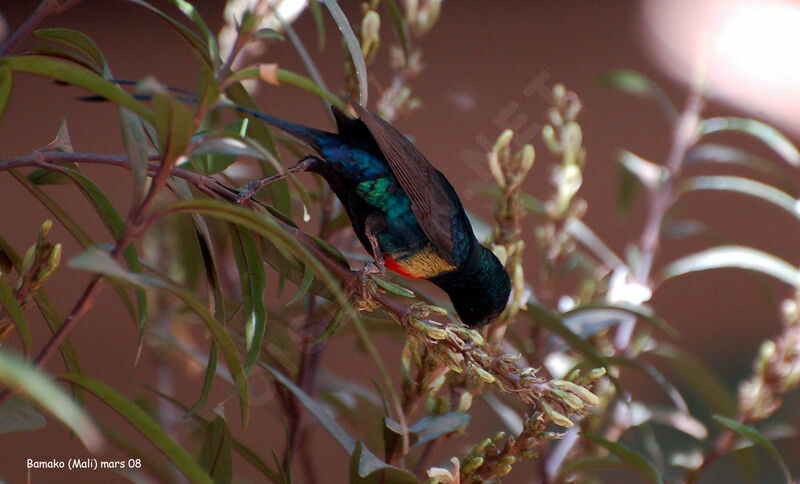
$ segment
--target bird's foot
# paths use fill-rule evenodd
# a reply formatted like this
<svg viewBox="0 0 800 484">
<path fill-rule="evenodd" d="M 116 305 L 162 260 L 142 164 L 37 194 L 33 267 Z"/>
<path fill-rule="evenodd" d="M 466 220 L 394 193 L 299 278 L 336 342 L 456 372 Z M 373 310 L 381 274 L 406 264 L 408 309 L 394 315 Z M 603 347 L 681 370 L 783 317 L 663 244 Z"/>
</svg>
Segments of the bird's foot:
<svg viewBox="0 0 800 484">
<path fill-rule="evenodd" d="M 359 310 L 371 311 L 378 308 L 381 305 L 374 299 L 373 295 L 377 290 L 377 285 L 370 275 L 376 274 L 385 274 L 385 266 L 382 260 L 378 262 L 369 262 L 359 271 L 356 286 L 350 292 L 350 298 L 355 308 Z"/>
</svg>

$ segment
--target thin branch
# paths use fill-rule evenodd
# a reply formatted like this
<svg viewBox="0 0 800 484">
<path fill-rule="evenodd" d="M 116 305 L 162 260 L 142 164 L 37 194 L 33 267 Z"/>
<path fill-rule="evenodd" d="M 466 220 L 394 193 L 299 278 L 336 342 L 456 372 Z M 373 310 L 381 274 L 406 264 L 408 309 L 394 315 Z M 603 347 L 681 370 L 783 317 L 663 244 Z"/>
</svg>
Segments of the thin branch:
<svg viewBox="0 0 800 484">
<path fill-rule="evenodd" d="M 51 15 L 60 13 L 79 3 L 82 0 L 43 0 L 36 9 L 22 24 L 19 28 L 0 45 L 0 56 L 7 55 L 23 40 L 46 18 Z"/>
</svg>

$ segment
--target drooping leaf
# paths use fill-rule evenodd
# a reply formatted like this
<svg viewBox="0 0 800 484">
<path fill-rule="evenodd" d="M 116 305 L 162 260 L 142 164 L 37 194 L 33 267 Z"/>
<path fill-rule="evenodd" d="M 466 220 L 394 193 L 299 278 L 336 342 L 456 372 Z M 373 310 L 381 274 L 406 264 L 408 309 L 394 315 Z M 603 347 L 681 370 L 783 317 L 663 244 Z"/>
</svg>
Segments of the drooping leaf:
<svg viewBox="0 0 800 484">
<path fill-rule="evenodd" d="M 260 457 L 251 449 L 235 438 L 232 438 L 232 449 L 256 469 L 273 482 L 281 482 L 278 473 L 268 467 Z M 144 388 L 186 412 L 188 412 L 188 407 L 178 400 L 146 384 L 141 384 Z M 207 426 L 211 425 L 210 421 L 194 413 L 191 418 L 202 425 Z"/>
<path fill-rule="evenodd" d="M 149 141 L 141 120 L 135 113 L 120 106 L 119 111 L 120 123 L 122 131 L 123 142 L 125 146 L 126 153 L 130 162 L 132 177 L 132 195 L 131 206 L 138 206 L 143 200 L 148 167 Z"/>
<path fill-rule="evenodd" d="M 352 455 L 356 447 L 356 440 L 347 433 L 332 417 L 323 406 L 316 401 L 304 391 L 280 372 L 269 365 L 259 361 L 259 365 L 266 370 L 280 383 L 288 389 L 303 406 L 307 410 L 308 410 L 343 449 L 348 455 Z"/>
<path fill-rule="evenodd" d="M 758 139 L 789 163 L 794 166 L 800 166 L 800 152 L 797 148 L 788 138 L 775 128 L 761 121 L 746 118 L 730 117 L 717 117 L 704 120 L 699 124 L 698 129 L 700 135 L 705 135 L 717 132 L 726 131 L 733 131 L 743 133 Z"/>
<path fill-rule="evenodd" d="M 560 337 L 571 347 L 583 355 L 590 362 L 598 367 L 606 368 L 607 372 L 606 375 L 615 387 L 619 395 L 628 400 L 627 394 L 618 379 L 611 373 L 610 368 L 606 360 L 602 357 L 583 339 L 571 331 L 560 318 L 552 314 L 544 308 L 533 303 L 529 302 L 527 312 L 535 321 L 543 325 L 552 332 Z"/>
<path fill-rule="evenodd" d="M 153 124 L 158 134 L 160 152 L 164 163 L 174 163 L 185 151 L 191 139 L 195 129 L 193 116 L 185 104 L 164 92 L 154 92 L 152 101 L 154 112 Z"/>
<path fill-rule="evenodd" d="M 46 420 L 35 408 L 29 401 L 19 395 L 15 395 L 6 401 L 0 404 L 0 434 L 5 433 L 36 430 L 46 427 Z"/>
<path fill-rule="evenodd" d="M 408 64 L 410 47 L 409 46 L 408 32 L 405 20 L 395 0 L 382 0 L 382 3 L 388 12 L 401 44 L 406 62 Z"/>
<path fill-rule="evenodd" d="M 151 442 L 193 483 L 215 484 L 214 482 L 201 466 L 197 464 L 192 456 L 172 439 L 164 429 L 135 403 L 111 387 L 97 380 L 81 375 L 68 374 L 62 376 L 63 379 L 81 387 L 98 398 L 131 424 Z"/>
<path fill-rule="evenodd" d="M 252 231 L 231 224 L 232 245 L 238 267 L 243 298 L 243 310 L 245 318 L 245 338 L 247 353 L 245 364 L 245 372 L 248 373 L 257 359 L 261 348 L 261 343 L 265 332 L 267 315 L 263 300 L 266 287 L 266 276 L 257 241 Z"/>
<path fill-rule="evenodd" d="M 26 354 L 29 352 L 32 345 L 30 328 L 24 316 L 13 289 L 7 283 L 3 277 L 0 277 L 0 304 L 13 323 L 22 340 L 24 349 Z"/>
<path fill-rule="evenodd" d="M 330 321 L 326 327 L 318 337 L 314 340 L 313 344 L 317 344 L 325 341 L 335 334 L 338 329 L 343 321 L 344 311 L 340 308 L 335 312 Z"/>
<path fill-rule="evenodd" d="M 61 166 L 60 169 L 68 179 L 75 183 L 89 203 L 95 210 L 103 224 L 114 238 L 118 239 L 123 235 L 125 223 L 114 206 L 102 190 L 88 178 L 79 172 L 70 168 Z M 147 315 L 147 297 L 144 289 L 135 289 L 137 303 L 138 315 L 137 320 L 139 332 L 139 342 L 140 348 L 143 341 L 144 331 Z M 129 244 L 123 252 L 123 257 L 129 270 L 135 273 L 142 273 L 142 268 L 137 249 L 135 244 Z"/>
<path fill-rule="evenodd" d="M 292 298 L 287 302 L 287 306 L 292 304 L 307 294 L 310 287 L 313 281 L 313 273 L 310 269 L 309 266 L 305 266 L 304 271 L 303 278 L 298 288 L 298 290 Z"/>
<path fill-rule="evenodd" d="M 651 324 L 676 339 L 680 337 L 680 333 L 675 328 L 658 316 L 652 308 L 646 305 L 639 305 L 628 303 L 617 303 L 595 302 L 577 306 L 562 314 L 565 321 L 571 316 L 587 311 L 601 310 L 632 315 L 636 316 Z"/>
<path fill-rule="evenodd" d="M 141 116 L 148 121 L 152 121 L 152 112 L 143 104 L 127 93 L 123 91 L 114 83 L 85 68 L 67 62 L 38 55 L 29 55 L 17 57 L 7 57 L 0 60 L 0 70 L 4 67 L 16 72 L 23 72 L 46 77 L 85 89 L 101 97 L 124 107 Z"/>
<path fill-rule="evenodd" d="M 618 156 L 618 160 L 622 167 L 634 175 L 639 182 L 644 186 L 651 189 L 656 188 L 666 180 L 669 175 L 665 168 L 626 150 L 621 150 Z"/>
<path fill-rule="evenodd" d="M 98 453 L 103 443 L 102 435 L 88 414 L 72 400 L 70 396 L 49 377 L 43 372 L 21 358 L 6 351 L 0 349 L 0 383 L 25 395 L 31 401 L 70 428 L 90 451 Z"/>
<path fill-rule="evenodd" d="M 592 252 L 609 269 L 625 266 L 625 264 L 603 241 L 593 230 L 577 217 L 569 217 L 564 225 L 564 230 Z"/>
<path fill-rule="evenodd" d="M 762 251 L 742 246 L 719 246 L 687 256 L 672 262 L 662 270 L 662 279 L 665 280 L 693 272 L 723 268 L 735 268 L 760 272 L 778 279 L 794 287 L 800 283 L 800 272 L 796 267 L 777 257 Z"/>
<path fill-rule="evenodd" d="M 216 37 L 213 32 L 209 28 L 200 14 L 194 6 L 189 2 L 185 0 L 171 0 L 176 7 L 196 24 L 205 38 L 205 45 L 207 46 L 208 58 L 211 61 L 212 65 L 216 65 L 219 61 L 219 51 Z"/>
<path fill-rule="evenodd" d="M 251 122 L 248 126 L 249 136 L 272 155 L 275 159 L 279 159 L 276 148 L 269 129 L 265 123 L 254 116 L 237 110 L 239 116 L 248 118 Z M 273 205 L 283 214 L 289 216 L 291 215 L 291 200 L 286 180 L 279 180 L 270 185 L 269 195 Z M 229 85 L 225 92 L 234 104 L 251 109 L 257 110 L 258 106 L 240 82 Z M 268 162 L 261 161 L 260 166 L 265 176 L 275 175 L 278 171 Z"/>
<path fill-rule="evenodd" d="M 49 196 L 41 189 L 15 170 L 8 170 L 8 172 L 42 204 L 60 222 L 80 245 L 85 248 L 91 246 L 94 242 L 85 231 L 67 212 L 63 207 Z M 136 309 L 127 294 L 119 288 L 114 289 L 133 321 L 137 321 Z"/>
<path fill-rule="evenodd" d="M 594 84 L 603 87 L 609 87 L 641 97 L 654 99 L 657 104 L 665 114 L 670 121 L 676 120 L 679 112 L 666 95 L 656 83 L 636 71 L 628 70 L 616 70 L 602 74 L 594 79 Z"/>
<path fill-rule="evenodd" d="M 231 482 L 232 476 L 232 439 L 231 432 L 225 420 L 218 416 L 206 427 L 206 434 L 198 461 L 198 463 L 211 477 L 216 484 L 227 484 Z"/>
<path fill-rule="evenodd" d="M 726 191 L 748 195 L 770 203 L 788 212 L 796 218 L 800 218 L 798 200 L 786 193 L 769 185 L 745 178 L 733 176 L 699 176 L 684 180 L 679 187 L 679 192 L 683 193 L 700 190 L 713 190 Z"/>
<path fill-rule="evenodd" d="M 712 143 L 702 143 L 694 146 L 687 152 L 685 160 L 686 165 L 694 165 L 702 163 L 719 163 L 745 167 L 769 177 L 777 183 L 782 184 L 784 191 L 794 195 L 796 190 L 784 171 L 771 160 L 758 156 L 736 147 Z"/>
<path fill-rule="evenodd" d="M 179 22 L 160 10 L 154 7 L 144 0 L 126 0 L 132 3 L 139 5 L 149 10 L 154 13 L 163 20 L 179 34 L 192 48 L 202 61 L 209 67 L 213 68 L 215 62 L 210 57 L 211 47 L 194 32 Z"/>
<path fill-rule="evenodd" d="M 776 461 L 780 467 L 787 484 L 793 482 L 790 470 L 775 446 L 760 432 L 754 426 L 745 425 L 730 418 L 719 415 L 714 415 L 713 418 L 716 423 L 751 441 L 756 445 L 767 451 Z"/>
<path fill-rule="evenodd" d="M 712 411 L 726 415 L 736 415 L 737 408 L 736 399 L 705 363 L 685 351 L 667 343 L 660 343 L 651 353 L 667 360 L 680 379 L 689 386 L 695 395 L 707 405 Z"/>
<path fill-rule="evenodd" d="M 101 76 L 106 68 L 106 61 L 100 50 L 97 46 L 87 35 L 82 32 L 66 28 L 48 28 L 35 31 L 34 35 L 40 39 L 47 40 L 69 46 L 76 50 L 83 55 L 92 60 L 96 68 L 96 72 Z"/>
<path fill-rule="evenodd" d="M 423 418 L 408 428 L 409 440 L 409 444 L 410 448 L 425 444 L 441 436 L 460 431 L 464 429 L 469 423 L 470 419 L 470 415 L 462 412 L 450 412 L 445 414 L 431 415 Z M 387 447 L 387 455 L 394 455 L 394 446 L 398 445 L 402 436 L 402 428 L 398 422 L 386 417 L 385 420 L 385 429 L 390 432 L 384 432 L 385 443 Z"/>
<path fill-rule="evenodd" d="M 206 306 L 201 302 L 189 291 L 175 284 L 151 276 L 129 272 L 121 266 L 106 252 L 96 247 L 91 247 L 83 253 L 73 258 L 68 262 L 71 267 L 103 275 L 119 281 L 141 287 L 152 287 L 165 290 L 177 297 L 201 318 L 222 353 L 231 374 L 234 380 L 240 404 L 243 425 L 247 424 L 249 403 L 248 388 L 241 361 L 233 341 L 225 329 L 209 312 Z"/>
<path fill-rule="evenodd" d="M 257 214 L 244 208 L 212 200 L 195 200 L 174 203 L 165 207 L 163 213 L 193 212 L 207 215 L 234 223 L 252 230 L 262 236 L 277 247 L 289 253 L 305 266 L 310 266 L 316 278 L 321 280 L 331 293 L 333 299 L 342 307 L 346 308 L 352 318 L 357 319 L 358 315 L 352 307 L 347 296 L 343 293 L 340 285 L 320 261 L 308 252 L 305 246 L 278 224 L 276 220 L 266 215 Z"/>
<path fill-rule="evenodd" d="M 350 484 L 381 484 L 385 483 L 400 484 L 415 484 L 419 482 L 414 474 L 406 470 L 393 466 L 382 461 L 372 454 L 361 442 L 357 442 L 355 449 L 351 456 L 350 463 Z"/>
<path fill-rule="evenodd" d="M 264 28 L 257 30 L 253 36 L 255 39 L 264 40 L 274 40 L 283 41 L 284 37 L 281 33 L 273 29 L 269 28 Z"/>
<path fill-rule="evenodd" d="M 324 50 L 326 41 L 326 31 L 324 21 L 322 17 L 321 9 L 318 2 L 309 2 L 309 8 L 311 12 L 317 30 L 318 44 L 318 49 L 321 53 Z"/>
<path fill-rule="evenodd" d="M 350 54 L 358 81 L 360 94 L 360 99 L 359 101 L 362 106 L 367 106 L 368 96 L 368 81 L 366 63 L 358 39 L 354 33 L 344 13 L 335 0 L 323 0 L 340 31 Z"/>
<path fill-rule="evenodd" d="M 599 436 L 587 433 L 580 434 L 586 439 L 606 449 L 634 470 L 645 479 L 652 484 L 663 484 L 662 476 L 656 467 L 642 455 L 629 449 L 621 444 L 609 441 Z"/>
<path fill-rule="evenodd" d="M 11 94 L 13 81 L 11 71 L 5 66 L 0 66 L 0 122 L 1 122 Z"/>
</svg>

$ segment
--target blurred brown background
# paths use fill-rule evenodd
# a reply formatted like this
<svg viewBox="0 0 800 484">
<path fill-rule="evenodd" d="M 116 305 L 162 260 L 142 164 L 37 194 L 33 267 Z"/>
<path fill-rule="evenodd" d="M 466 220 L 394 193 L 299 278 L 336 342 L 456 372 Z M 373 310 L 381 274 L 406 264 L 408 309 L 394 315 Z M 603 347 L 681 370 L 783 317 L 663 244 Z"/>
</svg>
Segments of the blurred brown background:
<svg viewBox="0 0 800 484">
<path fill-rule="evenodd" d="M 619 171 L 614 154 L 621 147 L 660 163 L 669 149 L 670 132 L 666 120 L 652 103 L 591 85 L 594 76 L 613 68 L 634 68 L 658 82 L 679 107 L 687 91 L 667 78 L 645 54 L 638 1 L 501 1 L 460 0 L 444 2 L 440 22 L 418 44 L 423 48 L 426 70 L 411 85 L 425 105 L 397 123 L 458 189 L 467 207 L 483 217 L 491 216 L 491 204 L 471 192 L 470 185 L 487 172 L 470 170 L 468 161 L 505 127 L 528 133 L 537 150 L 537 161 L 526 190 L 542 198 L 551 192 L 547 179 L 549 158 L 538 134 L 545 118 L 548 99 L 540 94 L 559 81 L 579 94 L 585 107 L 581 117 L 588 162 L 582 194 L 589 204 L 586 221 L 618 254 L 639 237 L 645 212 L 644 203 L 638 203 L 629 217 L 620 219 L 615 210 Z M 681 346 L 705 359 L 735 391 L 736 381 L 745 375 L 761 340 L 780 331 L 778 302 L 791 294 L 787 287 L 768 280 L 769 295 L 759 291 L 746 276 L 732 270 L 698 274 L 672 281 L 657 290 L 652 302 L 659 314 L 682 331 Z M 167 84 L 195 89 L 198 71 L 194 57 L 174 31 L 144 9 L 121 1 L 85 1 L 67 12 L 47 20 L 42 27 L 68 27 L 84 31 L 101 47 L 116 77 L 138 79 L 150 74 Z M 0 157 L 5 159 L 30 152 L 52 140 L 63 117 L 67 119 L 74 148 L 80 152 L 123 153 L 115 107 L 77 102 L 78 91 L 37 78 L 17 76 L 12 99 L 0 128 Z M 97 303 L 72 335 L 86 373 L 134 395 L 142 393 L 130 380 L 153 380 L 154 370 L 147 356 L 133 369 L 135 329 L 107 288 Z M 800 264 L 800 224 L 789 216 L 754 200 L 715 193 L 690 196 L 682 212 L 688 218 L 703 220 L 736 243 L 756 247 Z M 0 477 L 11 483 L 26 482 L 25 459 L 87 457 L 82 445 L 52 421 L 46 430 L 0 436 Z M 32 243 L 39 225 L 49 214 L 9 176 L 0 173 L 0 232 L 21 250 Z M 257 98 L 263 111 L 326 128 L 329 119 L 317 100 L 290 87 L 263 86 Z M 307 12 L 295 24 L 332 91 L 342 89 L 342 55 L 334 25 L 328 20 L 328 47 L 324 53 L 316 52 L 316 33 Z M 346 456 L 321 428 L 315 432 L 314 445 L 327 460 L 315 463 L 325 482 L 345 482 Z M 63 268 L 47 283 L 57 308 L 65 315 L 88 281 L 86 274 Z M 243 440 L 265 453 L 272 442 L 283 442 L 283 424 L 255 407 Z M 102 242 L 109 242 L 106 232 L 71 185 L 49 189 Z M 129 174 L 113 169 L 90 167 L 85 171 L 99 182 L 123 213 L 127 210 Z M 31 482 L 125 482 L 120 476 L 82 471 L 66 472 L 34 470 Z M 366 362 L 346 344 L 333 345 L 322 362 L 338 374 L 364 368 Z M 297 72 L 306 73 L 288 42 L 272 47 L 265 58 Z M 703 240 L 667 242 L 656 263 L 657 267 L 681 254 L 709 245 Z M 0 9 L 13 30 L 36 2 L 5 0 Z M 219 28 L 223 1 L 196 2 L 213 29 Z M 80 251 L 64 229 L 56 226 L 50 238 L 65 242 L 64 261 Z M 499 423 L 474 421 L 469 430 L 475 440 L 500 427 Z M 201 375 L 177 383 L 190 398 L 199 392 Z M 664 399 L 661 391 L 642 382 L 639 398 Z M 711 103 L 707 113 L 733 113 L 735 109 Z M 789 401 L 780 414 L 797 415 L 797 399 Z M 381 82 L 389 78 L 382 64 L 370 73 Z M 518 468 L 507 482 L 526 482 L 524 470 Z M 235 462 L 246 478 L 257 479 L 241 461 Z M 344 1 L 348 13 L 357 13 L 358 1 Z M 444 462 L 450 455 L 441 451 L 430 463 Z M 37 324 L 36 341 L 44 341 L 43 324 Z M 55 357 L 48 368 L 58 374 L 61 365 Z M 101 415 L 113 419 L 114 415 L 92 402 Z M 166 2 L 153 2 L 172 13 Z M 387 22 L 382 35 L 392 36 Z M 747 148 L 760 149 L 755 143 L 743 143 Z M 526 226 L 532 242 L 533 224 Z M 528 256 L 534 264 L 533 242 Z M 399 349 L 393 346 L 386 353 L 395 354 Z"/>
</svg>

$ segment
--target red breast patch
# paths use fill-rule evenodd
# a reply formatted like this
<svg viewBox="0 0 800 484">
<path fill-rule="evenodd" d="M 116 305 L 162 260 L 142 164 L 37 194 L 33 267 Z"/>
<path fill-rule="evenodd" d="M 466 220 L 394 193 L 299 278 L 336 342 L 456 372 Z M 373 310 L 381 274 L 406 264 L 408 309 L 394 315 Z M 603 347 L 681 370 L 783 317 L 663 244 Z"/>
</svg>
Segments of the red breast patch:
<svg viewBox="0 0 800 484">
<path fill-rule="evenodd" d="M 389 256 L 384 256 L 384 260 L 385 262 L 386 268 L 402 275 L 406 277 L 417 279 L 422 279 L 422 277 L 414 275 L 406 271 L 399 263 Z"/>
</svg>

